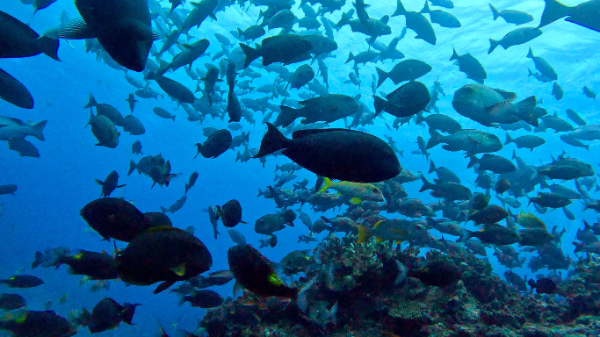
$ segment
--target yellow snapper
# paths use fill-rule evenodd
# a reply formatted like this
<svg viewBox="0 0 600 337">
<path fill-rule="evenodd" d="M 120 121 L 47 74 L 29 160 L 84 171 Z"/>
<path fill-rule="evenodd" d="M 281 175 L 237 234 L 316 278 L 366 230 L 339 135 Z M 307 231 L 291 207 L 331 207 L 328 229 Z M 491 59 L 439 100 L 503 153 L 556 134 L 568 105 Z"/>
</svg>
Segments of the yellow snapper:
<svg viewBox="0 0 600 337">
<path fill-rule="evenodd" d="M 343 181 L 334 183 L 329 178 L 325 177 L 323 186 L 321 188 L 318 193 L 322 193 L 329 189 L 334 189 L 340 194 L 350 198 L 349 200 L 354 204 L 358 204 L 365 200 L 379 202 L 383 201 L 384 197 L 380 189 L 374 185 L 369 183 L 359 183 Z"/>
</svg>

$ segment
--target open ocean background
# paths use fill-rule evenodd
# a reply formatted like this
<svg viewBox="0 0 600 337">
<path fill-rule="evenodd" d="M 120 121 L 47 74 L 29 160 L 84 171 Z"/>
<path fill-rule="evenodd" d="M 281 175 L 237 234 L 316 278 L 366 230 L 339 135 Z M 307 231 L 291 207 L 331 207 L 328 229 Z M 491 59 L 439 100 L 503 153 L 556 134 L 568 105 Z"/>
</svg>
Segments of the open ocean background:
<svg viewBox="0 0 600 337">
<path fill-rule="evenodd" d="M 244 234 L 248 242 L 257 247 L 262 236 L 253 231 L 254 222 L 260 217 L 276 210 L 274 201 L 257 197 L 257 191 L 273 183 L 275 165 L 291 162 L 285 157 L 269 157 L 265 169 L 257 159 L 245 163 L 235 162 L 235 151 L 228 151 L 217 159 L 193 158 L 196 153 L 195 143 L 204 141 L 202 127 L 226 128 L 227 121 L 207 117 L 203 124 L 189 122 L 184 111 L 168 98 L 139 99 L 133 114 L 144 123 L 146 134 L 134 137 L 122 131 L 117 149 L 94 146 L 96 140 L 88 127 L 89 109 L 83 109 L 91 92 L 98 102 L 112 104 L 124 115 L 128 114 L 127 95 L 135 90 L 125 79 L 123 71 L 112 69 L 85 51 L 84 41 L 60 41 L 59 63 L 42 54 L 31 58 L 0 60 L 0 67 L 22 82 L 35 97 L 36 108 L 26 111 L 0 100 L 0 115 L 33 121 L 48 120 L 44 142 L 32 140 L 41 153 L 41 158 L 23 158 L 0 143 L 0 184 L 16 184 L 19 188 L 15 195 L 0 195 L 4 210 L 0 220 L 0 279 L 18 273 L 30 273 L 42 278 L 46 284 L 32 289 L 12 289 L 26 298 L 29 310 L 41 310 L 49 299 L 53 309 L 63 317 L 74 309 L 91 308 L 104 297 L 111 297 L 120 302 L 143 303 L 137 308 L 132 327 L 123 324 L 116 330 L 104 332 L 97 336 L 157 336 L 157 318 L 169 333 L 174 333 L 174 325 L 192 331 L 205 311 L 185 304 L 178 308 L 178 297 L 166 291 L 153 296 L 155 286 L 139 287 L 112 281 L 108 291 L 90 292 L 89 285 L 79 285 L 80 276 L 68 275 L 66 265 L 57 270 L 40 268 L 29 270 L 35 251 L 62 246 L 112 252 L 113 246 L 88 227 L 78 212 L 84 205 L 100 196 L 100 187 L 93 179 L 103 180 L 114 169 L 120 174 L 119 183 L 128 185 L 115 191 L 112 196 L 133 200 L 136 207 L 144 212 L 160 210 L 160 206 L 168 207 L 181 197 L 189 175 L 194 171 L 200 173 L 196 186 L 190 190 L 185 206 L 170 217 L 175 227 L 195 226 L 197 236 L 207 245 L 213 257 L 212 271 L 227 269 L 227 250 L 233 243 L 220 223 L 220 235 L 216 241 L 205 209 L 238 198 L 243 208 L 243 219 L 249 223 L 234 228 Z M 454 91 L 469 82 L 450 58 L 453 46 L 459 54 L 471 53 L 482 63 L 488 74 L 487 86 L 516 92 L 520 100 L 534 94 L 550 114 L 566 118 L 565 109 L 574 109 L 590 124 L 598 124 L 598 103 L 581 94 L 584 84 L 594 91 L 600 90 L 600 33 L 561 20 L 543 28 L 543 34 L 529 43 L 506 50 L 499 48 L 488 56 L 489 38 L 499 39 L 515 27 L 500 19 L 494 22 L 487 1 L 455 0 L 452 14 L 461 19 L 462 29 L 444 29 L 434 24 L 438 40 L 435 47 L 415 38 L 411 30 L 397 46 L 405 55 L 429 63 L 434 70 L 419 80 L 431 88 L 434 80 L 439 80 L 446 94 L 437 104 L 441 111 L 460 122 L 464 128 L 482 128 L 478 124 L 457 114 L 451 106 Z M 362 94 L 364 103 L 372 109 L 371 79 L 375 71 L 374 65 L 361 66 L 362 89 L 345 82 L 353 64 L 342 64 L 349 52 L 357 53 L 368 49 L 364 34 L 352 34 L 347 25 L 336 34 L 336 59 L 329 59 L 330 93 Z M 394 119 L 384 113 L 367 131 L 377 136 L 392 135 L 400 149 L 406 150 L 400 160 L 404 169 L 426 173 L 429 167 L 424 156 L 411 154 L 416 148 L 417 135 L 429 139 L 427 128 L 410 123 L 391 133 L 383 123 Z M 219 50 L 219 44 L 213 34 L 218 32 L 235 41 L 228 31 L 255 24 L 259 9 L 253 5 L 248 12 L 235 5 L 216 15 L 218 20 L 207 19 L 199 29 L 192 29 L 192 36 L 209 39 L 211 56 Z M 15 0 L 0 0 L 0 9 L 25 22 L 39 33 L 58 25 L 63 9 L 72 17 L 79 15 L 72 0 L 61 0 L 32 16 L 32 7 Z M 142 157 L 131 154 L 131 144 L 140 139 L 144 155 L 161 154 L 172 163 L 172 173 L 183 173 L 168 188 L 154 187 L 148 177 L 134 173 L 127 177 L 130 158 L 137 162 Z M 516 152 L 531 165 L 547 163 L 563 151 L 596 167 L 600 162 L 597 144 L 587 150 L 566 145 L 550 130 L 540 135 L 548 142 L 532 152 L 525 149 Z M 539 216 L 549 227 L 568 228 L 562 239 L 562 249 L 573 257 L 572 242 L 584 219 L 593 224 L 598 219 L 594 211 L 583 212 L 583 204 L 576 200 L 569 208 L 578 219 L 569 221 L 560 209 Z M 293 249 L 313 249 L 316 243 L 297 243 L 298 236 L 308 232 L 298 219 L 296 225 L 277 233 L 278 246 L 260 250 L 269 260 L 278 261 Z M 528 76 L 527 68 L 534 69 L 533 61 L 525 57 L 529 47 L 554 67 L 566 96 L 559 102 L 551 96 L 552 83 L 542 83 Z M 440 147 L 429 150 L 436 165 L 448 167 L 458 174 L 467 187 L 477 178 L 460 154 L 445 151 Z M 541 0 L 521 1 L 490 1 L 498 10 L 509 8 L 527 12 L 537 19 L 528 26 L 537 25 L 544 6 Z M 260 113 L 255 113 L 256 125 L 250 125 L 242 119 L 243 129 L 231 133 L 250 132 L 250 148 L 257 148 L 266 129 Z M 396 5 L 392 0 L 371 0 L 368 15 L 378 18 L 394 12 Z M 418 193 L 421 181 L 404 184 L 409 195 L 428 203 L 436 200 L 427 193 Z M 393 34 L 377 39 L 387 44 L 405 25 L 405 18 L 401 16 L 389 19 Z M 157 117 L 151 110 L 157 105 L 178 116 L 175 122 Z M 182 70 L 167 75 L 193 89 L 196 85 Z M 302 209 L 315 221 L 319 216 L 334 217 L 338 212 L 315 213 L 306 204 Z M 251 84 L 256 87 L 274 80 L 274 75 L 261 70 L 262 76 Z M 502 275 L 506 269 L 499 264 L 489 248 L 488 257 L 496 273 Z M 421 10 L 424 1 L 404 0 L 407 10 Z M 232 282 L 224 286 L 210 288 L 225 296 L 231 296 Z M 308 178 L 314 185 L 315 175 L 302 169 L 296 181 Z M 510 158 L 516 145 L 510 144 L 497 154 Z M 388 93 L 396 88 L 389 80 L 377 90 Z M 211 59 L 205 56 L 195 62 L 193 66 L 202 68 Z M 513 270 L 521 276 L 531 274 L 525 266 Z M 505 131 L 485 128 L 505 140 Z M 61 305 L 58 300 L 64 292 L 69 294 L 68 301 Z M 398 61 L 387 61 L 381 68 L 388 70 Z M 252 93 L 242 97 L 261 98 L 264 94 Z M 82 328 L 76 336 L 87 336 L 90 331 Z M 582 1 L 564 0 L 565 5 L 576 5 Z M 329 17 L 335 22 L 342 13 L 338 11 Z M 510 134 L 514 138 L 527 133 L 521 130 Z M 142 75 L 129 71 L 130 75 L 142 81 Z M 343 128 L 343 122 L 338 121 L 330 126 Z M 522 210 L 535 211 L 524 202 Z M 291 98 L 298 99 L 297 90 L 293 90 Z M 564 185 L 575 189 L 572 180 Z M 287 66 L 292 71 L 302 64 Z M 343 11 L 353 6 L 349 0 Z M 328 233 L 317 234 L 319 241 Z M 492 196 L 492 204 L 500 202 Z"/>
</svg>

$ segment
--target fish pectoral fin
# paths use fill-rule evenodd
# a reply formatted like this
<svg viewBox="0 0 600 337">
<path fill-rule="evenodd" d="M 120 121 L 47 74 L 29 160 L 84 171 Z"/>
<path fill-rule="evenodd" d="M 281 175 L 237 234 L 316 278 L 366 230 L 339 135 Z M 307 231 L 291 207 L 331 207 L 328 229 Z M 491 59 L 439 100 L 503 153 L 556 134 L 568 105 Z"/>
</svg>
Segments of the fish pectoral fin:
<svg viewBox="0 0 600 337">
<path fill-rule="evenodd" d="M 185 262 L 173 268 L 171 268 L 171 272 L 172 270 L 176 275 L 181 276 L 185 275 L 186 271 L 186 267 Z"/>
<path fill-rule="evenodd" d="M 357 205 L 355 204 L 360 204 L 362 201 L 362 199 L 358 197 L 354 197 L 350 199 L 350 202 L 352 202 L 352 204 Z"/>
<path fill-rule="evenodd" d="M 157 294 L 167 289 L 175 283 L 175 281 L 167 281 L 158 285 L 156 289 L 153 292 L 153 294 Z"/>
<path fill-rule="evenodd" d="M 80 19 L 67 23 L 63 26 L 54 28 L 47 31 L 42 35 L 51 38 L 76 39 L 90 39 L 96 37 L 94 33 L 90 30 L 86 22 Z"/>
</svg>

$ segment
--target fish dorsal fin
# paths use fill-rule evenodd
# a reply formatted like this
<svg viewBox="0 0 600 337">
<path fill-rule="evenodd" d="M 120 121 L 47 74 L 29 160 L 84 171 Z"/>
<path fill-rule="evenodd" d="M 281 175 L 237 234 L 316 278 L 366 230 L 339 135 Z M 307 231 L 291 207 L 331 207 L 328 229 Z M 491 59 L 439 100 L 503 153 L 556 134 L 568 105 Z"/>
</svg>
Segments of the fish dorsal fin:
<svg viewBox="0 0 600 337">
<path fill-rule="evenodd" d="M 332 128 L 330 129 L 308 129 L 295 131 L 292 135 L 292 139 L 298 139 L 303 138 L 310 135 L 320 134 L 321 133 L 338 132 L 342 131 L 347 132 L 357 132 L 355 131 L 346 129 L 336 128 Z"/>
<path fill-rule="evenodd" d="M 510 92 L 500 89 L 492 89 L 497 92 L 505 98 L 506 100 L 511 101 L 515 100 L 517 96 L 516 93 Z"/>
</svg>

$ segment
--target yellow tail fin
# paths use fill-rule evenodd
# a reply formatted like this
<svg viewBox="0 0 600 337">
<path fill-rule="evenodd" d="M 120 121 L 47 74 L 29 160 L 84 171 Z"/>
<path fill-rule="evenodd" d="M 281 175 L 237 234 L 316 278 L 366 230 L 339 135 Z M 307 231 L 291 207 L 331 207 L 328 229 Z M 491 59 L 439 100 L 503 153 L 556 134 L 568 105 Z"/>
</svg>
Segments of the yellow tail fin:
<svg viewBox="0 0 600 337">
<path fill-rule="evenodd" d="M 319 193 L 325 192 L 327 190 L 331 187 L 332 183 L 332 182 L 329 178 L 325 177 L 324 176 L 324 181 L 323 185 L 318 192 Z"/>
<path fill-rule="evenodd" d="M 357 243 L 360 244 L 364 243 L 367 239 L 371 237 L 371 231 L 368 227 L 361 225 L 357 225 L 358 233 Z"/>
</svg>

